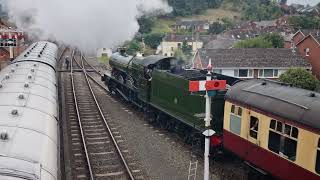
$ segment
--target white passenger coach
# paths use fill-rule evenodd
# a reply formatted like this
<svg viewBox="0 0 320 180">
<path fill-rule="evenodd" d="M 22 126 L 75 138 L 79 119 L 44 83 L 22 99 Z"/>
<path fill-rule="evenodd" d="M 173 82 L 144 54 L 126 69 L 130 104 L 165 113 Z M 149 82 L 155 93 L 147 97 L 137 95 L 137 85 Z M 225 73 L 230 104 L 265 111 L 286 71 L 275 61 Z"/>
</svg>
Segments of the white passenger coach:
<svg viewBox="0 0 320 180">
<path fill-rule="evenodd" d="M 54 180 L 58 180 L 59 162 L 59 139 L 58 100 L 56 70 L 58 48 L 55 44 L 48 42 L 38 42 L 33 44 L 10 64 L 4 69 L 0 71 L 0 180 L 6 180 L 29 179 Z"/>
</svg>

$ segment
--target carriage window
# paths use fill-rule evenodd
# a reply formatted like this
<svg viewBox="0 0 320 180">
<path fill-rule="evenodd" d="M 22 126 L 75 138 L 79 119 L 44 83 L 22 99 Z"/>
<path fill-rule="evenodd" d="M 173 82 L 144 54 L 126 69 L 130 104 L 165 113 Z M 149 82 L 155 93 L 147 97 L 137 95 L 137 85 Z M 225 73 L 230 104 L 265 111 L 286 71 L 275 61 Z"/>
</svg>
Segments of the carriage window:
<svg viewBox="0 0 320 180">
<path fill-rule="evenodd" d="M 276 131 L 281 132 L 282 132 L 282 123 L 278 121 L 277 122 L 277 126 Z"/>
<path fill-rule="evenodd" d="M 242 108 L 240 107 L 238 107 L 238 114 L 237 112 L 238 116 L 242 116 Z"/>
<path fill-rule="evenodd" d="M 241 129 L 241 122 L 242 108 L 234 105 L 231 106 L 230 123 L 230 131 L 236 134 L 240 135 Z"/>
<path fill-rule="evenodd" d="M 298 129 L 294 127 L 292 127 L 291 137 L 292 135 L 292 137 L 297 139 L 298 135 Z"/>
<path fill-rule="evenodd" d="M 231 113 L 235 113 L 235 105 L 232 105 L 231 108 Z"/>
<path fill-rule="evenodd" d="M 297 140 L 298 136 L 298 129 L 288 124 L 283 124 L 282 122 L 274 120 L 271 120 L 270 125 L 269 136 L 268 149 L 292 161 L 295 161 L 296 159 Z"/>
<path fill-rule="evenodd" d="M 275 120 L 271 120 L 270 127 L 270 128 L 275 130 L 276 126 L 276 121 Z"/>
<path fill-rule="evenodd" d="M 320 138 L 318 142 L 317 154 L 316 161 L 315 170 L 319 175 L 320 173 Z"/>
<path fill-rule="evenodd" d="M 250 136 L 256 139 L 257 139 L 258 133 L 258 131 L 259 119 L 253 116 L 250 116 Z"/>
<path fill-rule="evenodd" d="M 240 135 L 241 129 L 241 117 L 239 117 L 235 115 L 231 114 L 230 117 L 230 131 L 238 135 Z"/>
</svg>

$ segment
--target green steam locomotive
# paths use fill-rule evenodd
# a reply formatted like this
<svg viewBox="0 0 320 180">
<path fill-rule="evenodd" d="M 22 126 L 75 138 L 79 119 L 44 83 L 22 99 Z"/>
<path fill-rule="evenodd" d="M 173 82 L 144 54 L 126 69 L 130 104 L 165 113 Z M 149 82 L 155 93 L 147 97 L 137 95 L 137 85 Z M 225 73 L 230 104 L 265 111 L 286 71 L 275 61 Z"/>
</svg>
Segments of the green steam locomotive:
<svg viewBox="0 0 320 180">
<path fill-rule="evenodd" d="M 185 141 L 190 142 L 194 134 L 204 131 L 205 99 L 201 93 L 191 94 L 188 90 L 190 80 L 205 80 L 207 71 L 193 70 L 187 70 L 183 68 L 184 64 L 183 61 L 170 57 L 154 55 L 146 57 L 140 56 L 128 56 L 122 51 L 112 54 L 109 63 L 112 69 L 111 73 L 104 73 L 103 79 L 111 92 L 120 96 L 127 101 L 135 105 L 143 110 L 148 120 L 159 124 L 160 126 L 169 130 L 178 132 L 184 137 Z M 211 123 L 217 134 L 221 134 L 223 122 L 224 102 L 224 98 L 226 91 L 219 91 L 216 96 L 212 98 L 212 119 Z M 228 85 L 235 83 L 238 79 L 214 73 L 212 78 L 220 80 L 227 80 Z"/>
</svg>

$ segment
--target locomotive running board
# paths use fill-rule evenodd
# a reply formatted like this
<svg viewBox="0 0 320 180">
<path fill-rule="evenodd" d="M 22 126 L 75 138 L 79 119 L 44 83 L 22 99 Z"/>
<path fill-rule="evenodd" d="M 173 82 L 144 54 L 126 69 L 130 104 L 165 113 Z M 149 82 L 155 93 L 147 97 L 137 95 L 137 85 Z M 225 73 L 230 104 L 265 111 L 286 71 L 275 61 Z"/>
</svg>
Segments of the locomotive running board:
<svg viewBox="0 0 320 180">
<path fill-rule="evenodd" d="M 132 100 L 129 100 L 129 99 L 125 94 L 121 92 L 121 89 L 120 91 L 117 87 L 116 90 L 126 101 L 127 101 L 132 103 L 140 108 L 144 107 L 142 106 L 136 102 Z"/>
<path fill-rule="evenodd" d="M 126 101 L 130 101 L 128 97 L 117 88 L 116 87 L 116 90 Z"/>
</svg>

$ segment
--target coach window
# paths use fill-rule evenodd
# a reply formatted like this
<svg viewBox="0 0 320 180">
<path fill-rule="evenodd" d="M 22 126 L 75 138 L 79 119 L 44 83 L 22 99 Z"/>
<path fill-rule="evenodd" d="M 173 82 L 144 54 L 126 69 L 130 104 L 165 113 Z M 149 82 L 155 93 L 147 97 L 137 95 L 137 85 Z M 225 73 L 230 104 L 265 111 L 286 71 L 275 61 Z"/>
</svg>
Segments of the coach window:
<svg viewBox="0 0 320 180">
<path fill-rule="evenodd" d="M 231 113 L 235 113 L 235 105 L 232 105 L 231 108 Z"/>
<path fill-rule="evenodd" d="M 250 136 L 253 138 L 257 139 L 258 133 L 259 119 L 253 116 L 250 116 Z"/>
<path fill-rule="evenodd" d="M 240 135 L 241 127 L 241 120 L 242 112 L 242 108 L 234 105 L 231 106 L 230 123 L 230 131 L 238 135 Z"/>
<path fill-rule="evenodd" d="M 320 173 L 320 139 L 318 141 L 317 154 L 316 161 L 315 170 L 319 175 Z"/>
<path fill-rule="evenodd" d="M 238 114 L 237 112 L 238 116 L 242 116 L 242 108 L 240 107 L 238 107 Z"/>
<path fill-rule="evenodd" d="M 292 161 L 295 161 L 296 157 L 297 141 L 299 132 L 297 128 L 292 126 L 292 125 L 282 123 L 282 122 L 274 120 L 271 120 L 270 124 L 269 135 L 268 149 L 282 156 L 283 157 L 288 159 Z"/>
</svg>

